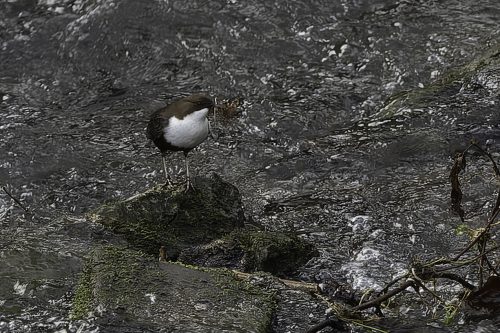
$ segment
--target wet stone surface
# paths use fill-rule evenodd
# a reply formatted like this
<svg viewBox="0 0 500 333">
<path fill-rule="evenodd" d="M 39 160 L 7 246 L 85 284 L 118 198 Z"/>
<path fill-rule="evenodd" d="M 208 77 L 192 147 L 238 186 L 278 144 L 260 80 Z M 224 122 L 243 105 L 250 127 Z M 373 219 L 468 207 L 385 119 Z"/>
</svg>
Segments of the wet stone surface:
<svg viewBox="0 0 500 333">
<path fill-rule="evenodd" d="M 9 332 L 36 332 L 41 330 L 91 331 L 99 327 L 84 321 L 69 321 L 70 303 L 83 259 L 95 242 L 123 242 L 97 226 L 80 219 L 108 200 L 118 200 L 135 195 L 162 182 L 161 159 L 154 147 L 146 142 L 144 132 L 149 114 L 176 97 L 203 90 L 221 99 L 243 97 L 240 115 L 228 123 L 214 125 L 218 140 L 208 140 L 190 156 L 194 173 L 206 175 L 214 171 L 240 191 L 246 216 L 273 231 L 291 231 L 317 246 L 320 255 L 302 266 L 296 277 L 310 282 L 341 281 L 361 290 L 382 286 L 404 270 L 413 256 L 429 257 L 454 252 L 468 240 L 454 233 L 459 221 L 449 210 L 449 172 L 455 152 L 464 148 L 474 137 L 498 159 L 500 145 L 497 50 L 499 6 L 496 0 L 462 1 L 352 1 L 322 2 L 212 1 L 208 2 L 17 0 L 0 2 L 0 183 L 30 211 L 26 213 L 4 192 L 0 192 L 0 258 L 0 329 Z M 494 198 L 495 183 L 487 160 L 473 155 L 462 179 L 467 222 L 474 228 L 482 225 Z M 454 332 L 495 331 L 495 319 L 461 324 L 459 317 Z M 416 307 L 404 315 L 424 325 L 429 316 L 425 309 Z M 182 156 L 171 155 L 169 173 L 182 178 Z M 296 331 L 291 315 L 279 321 L 279 332 Z M 467 63 L 471 66 L 464 76 L 454 70 Z M 485 58 L 491 60 L 486 67 L 476 67 Z M 436 330 L 449 331 L 438 324 Z"/>
<path fill-rule="evenodd" d="M 115 233 L 122 235 L 131 245 L 152 255 L 157 255 L 163 245 L 170 259 L 175 259 L 181 251 L 189 247 L 206 244 L 244 226 L 245 218 L 239 192 L 233 185 L 225 182 L 215 173 L 208 177 L 196 177 L 193 181 L 196 190 L 186 191 L 184 185 L 172 186 L 159 186 L 143 193 L 120 201 L 112 202 L 101 206 L 95 211 L 90 214 L 90 219 L 105 226 Z"/>
<path fill-rule="evenodd" d="M 295 274 L 300 267 L 313 257 L 320 255 L 313 245 L 291 233 L 281 232 L 273 232 L 247 227 L 230 233 L 209 243 L 191 247 L 181 251 L 178 260 L 184 263 L 205 267 L 225 267 L 247 272 L 263 271 L 271 273 L 277 276 L 285 277 Z"/>
<path fill-rule="evenodd" d="M 103 247 L 92 251 L 81 276 L 72 310 L 72 317 L 77 318 L 85 317 L 97 310 L 97 322 L 101 330 L 108 332 L 136 331 L 203 332 L 219 331 L 224 332 L 269 332 L 274 306 L 274 295 L 265 293 L 248 283 L 239 281 L 232 276 L 230 272 L 213 270 L 203 270 L 186 267 L 179 264 L 159 262 L 147 257 L 144 253 L 117 247 Z"/>
</svg>

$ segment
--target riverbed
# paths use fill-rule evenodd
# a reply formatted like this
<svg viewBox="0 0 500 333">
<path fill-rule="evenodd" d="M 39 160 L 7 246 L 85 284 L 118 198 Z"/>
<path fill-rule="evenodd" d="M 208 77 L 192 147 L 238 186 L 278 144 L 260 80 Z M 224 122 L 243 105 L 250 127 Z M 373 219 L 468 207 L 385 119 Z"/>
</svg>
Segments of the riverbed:
<svg viewBox="0 0 500 333">
<path fill-rule="evenodd" d="M 449 174 L 455 153 L 465 148 L 474 137 L 498 158 L 500 149 L 498 82 L 487 76 L 476 79 L 480 89 L 458 88 L 450 97 L 423 107 L 409 107 L 407 113 L 394 118 L 380 117 L 389 97 L 402 92 L 423 90 L 450 71 L 474 60 L 498 42 L 500 6 L 496 0 L 435 0 L 247 1 L 157 1 L 12 0 L 0 2 L 0 183 L 7 190 L 0 193 L 0 332 L 77 331 L 82 323 L 67 320 L 72 294 L 84 257 L 95 242 L 113 238 L 103 227 L 89 224 L 83 216 L 104 202 L 138 194 L 163 181 L 160 152 L 144 137 L 149 114 L 176 98 L 203 91 L 221 101 L 239 98 L 242 102 L 235 117 L 212 122 L 216 138 L 208 140 L 190 155 L 192 172 L 201 175 L 216 173 L 240 189 L 247 217 L 271 230 L 292 231 L 317 245 L 320 255 L 301 267 L 295 278 L 317 283 L 342 282 L 357 290 L 378 289 L 403 272 L 414 256 L 429 258 L 454 252 L 468 240 L 454 232 L 461 221 L 450 210 Z M 494 200 L 495 185 L 487 163 L 478 158 L 465 182 L 469 196 L 464 200 L 473 226 L 480 226 Z M 183 157 L 172 154 L 168 166 L 176 179 L 183 179 Z M 484 321 L 476 326 L 493 331 L 496 324 Z M 429 317 L 417 307 L 408 312 L 420 313 L 422 322 Z M 88 331 L 98 330 L 89 323 Z"/>
</svg>

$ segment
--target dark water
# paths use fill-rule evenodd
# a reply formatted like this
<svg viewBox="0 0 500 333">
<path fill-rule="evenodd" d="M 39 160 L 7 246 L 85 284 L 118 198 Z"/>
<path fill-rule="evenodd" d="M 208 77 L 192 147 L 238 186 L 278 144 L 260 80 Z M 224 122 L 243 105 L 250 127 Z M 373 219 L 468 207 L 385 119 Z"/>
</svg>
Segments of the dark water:
<svg viewBox="0 0 500 333">
<path fill-rule="evenodd" d="M 215 124 L 219 139 L 208 141 L 191 155 L 194 173 L 216 172 L 240 188 L 248 215 L 270 229 L 293 230 L 317 244 L 322 255 L 302 268 L 300 278 L 321 283 L 332 279 L 344 281 L 359 289 L 381 286 L 403 271 L 412 256 L 440 255 L 454 250 L 466 240 L 453 234 L 459 219 L 449 212 L 448 174 L 454 152 L 474 136 L 493 141 L 492 152 L 499 151 L 498 85 L 477 101 L 478 114 L 462 110 L 439 117 L 439 107 L 419 111 L 427 116 L 416 120 L 384 123 L 375 117 L 386 99 L 396 92 L 425 87 L 451 68 L 468 62 L 498 41 L 500 6 L 496 0 L 456 1 L 374 1 L 364 0 L 320 1 L 105 1 L 12 0 L 0 2 L 0 182 L 31 211 L 26 214 L 6 193 L 0 193 L 0 310 L 0 331 L 20 332 L 93 330 L 92 326 L 66 320 L 72 291 L 83 257 L 94 240 L 109 237 L 97 226 L 89 226 L 81 217 L 101 202 L 133 195 L 163 181 L 159 154 L 145 139 L 144 131 L 149 113 L 176 97 L 203 90 L 220 99 L 240 97 L 244 100 L 240 116 L 229 123 Z M 491 199 L 494 185 L 482 186 L 491 179 L 484 165 L 475 165 L 478 176 L 470 178 L 469 208 L 484 214 L 488 207 L 474 207 L 478 199 Z M 172 170 L 182 176 L 182 157 L 171 160 Z"/>
</svg>

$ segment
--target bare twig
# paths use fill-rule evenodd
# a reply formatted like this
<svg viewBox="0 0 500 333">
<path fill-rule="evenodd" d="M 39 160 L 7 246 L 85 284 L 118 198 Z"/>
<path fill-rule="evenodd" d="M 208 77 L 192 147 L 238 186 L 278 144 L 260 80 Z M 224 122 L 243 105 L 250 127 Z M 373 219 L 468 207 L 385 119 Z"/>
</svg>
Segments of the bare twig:
<svg viewBox="0 0 500 333">
<path fill-rule="evenodd" d="M 427 282 L 439 279 L 445 279 L 457 282 L 470 293 L 472 291 L 482 287 L 486 266 L 489 270 L 489 274 L 500 275 L 490 260 L 489 254 L 500 249 L 500 245 L 492 244 L 492 248 L 487 248 L 491 244 L 490 237 L 491 230 L 497 226 L 496 220 L 500 213 L 500 189 L 497 194 L 495 204 L 487 220 L 484 228 L 474 235 L 470 243 L 458 254 L 451 258 L 441 258 L 428 262 L 418 262 L 411 265 L 410 272 L 389 282 L 382 290 L 376 298 L 367 301 L 347 310 L 348 313 L 353 313 L 370 308 L 380 309 L 381 304 L 412 286 L 418 294 L 421 288 L 429 293 L 442 304 L 446 305 L 446 301 L 435 291 L 430 290 L 426 285 Z M 457 155 L 449 175 L 452 188 L 451 195 L 451 204 L 453 211 L 459 215 L 461 221 L 465 224 L 465 212 L 462 207 L 462 199 L 463 195 L 458 175 L 466 168 L 466 154 L 471 148 L 475 148 L 482 154 L 488 157 L 492 164 L 496 177 L 500 179 L 500 171 L 491 154 L 479 146 L 476 142 L 472 142 L 463 152 Z M 476 286 L 452 271 L 460 267 L 472 264 L 476 262 L 479 266 L 479 286 Z M 336 319 L 327 319 L 311 328 L 307 333 L 317 332 L 326 327 L 333 327 L 339 321 Z M 479 254 L 471 258 L 459 261 L 461 257 L 468 253 L 476 244 Z M 344 318 L 342 314 L 337 314 L 340 320 L 352 322 L 349 318 Z M 390 291 L 388 290 L 403 279 L 407 280 Z"/>
<path fill-rule="evenodd" d="M 414 281 L 412 280 L 407 280 L 400 286 L 374 299 L 361 304 L 357 306 L 352 308 L 351 311 L 359 311 L 380 305 L 383 302 L 397 294 L 405 290 L 409 287 L 414 285 Z"/>
<path fill-rule="evenodd" d="M 479 280 L 479 287 L 480 289 L 483 285 L 483 266 L 485 257 L 484 254 L 484 250 L 486 246 L 486 237 L 483 236 L 480 241 L 477 242 L 479 243 L 478 246 L 480 251 L 479 266 L 479 274 L 478 272 Z"/>
<path fill-rule="evenodd" d="M 456 157 L 452 168 L 449 176 L 451 184 L 451 207 L 454 212 L 458 214 L 463 224 L 465 222 L 464 217 L 464 211 L 462 207 L 462 199 L 463 195 L 460 184 L 459 177 L 460 172 L 464 169 L 466 165 L 465 152 L 463 152 Z"/>
<path fill-rule="evenodd" d="M 387 293 L 388 289 L 398 282 L 402 280 L 403 279 L 408 278 L 408 274 L 406 274 L 404 275 L 399 277 L 388 283 L 378 294 L 379 296 L 383 294 Z"/>
<path fill-rule="evenodd" d="M 436 278 L 444 278 L 448 279 L 453 280 L 459 283 L 464 287 L 467 289 L 472 290 L 474 290 L 476 287 L 472 284 L 467 281 L 463 278 L 455 274 L 451 273 L 444 272 L 442 273 L 436 274 Z"/>
<path fill-rule="evenodd" d="M 484 257 L 490 271 L 490 273 L 493 272 L 493 274 L 499 276 L 499 272 L 496 269 L 492 264 L 487 256 L 484 255 Z"/>
<path fill-rule="evenodd" d="M 494 222 L 500 211 L 500 210 L 496 209 L 494 214 L 490 217 L 486 226 L 482 232 L 463 250 L 456 256 L 452 259 L 452 261 L 456 261 L 463 255 L 471 249 L 489 230 L 492 223 Z"/>
<path fill-rule="evenodd" d="M 336 328 L 341 330 L 343 329 L 343 325 L 342 324 L 338 319 L 334 318 L 329 318 L 313 326 L 306 331 L 306 333 L 314 333 L 318 332 L 327 327 Z"/>
<path fill-rule="evenodd" d="M 500 177 L 500 172 L 498 167 L 495 161 L 490 153 L 486 151 L 476 143 L 474 142 L 468 147 L 473 146 L 477 149 L 483 154 L 487 156 L 490 160 L 492 162 L 495 174 Z M 468 149 L 467 147 L 466 151 Z"/>
<path fill-rule="evenodd" d="M 441 268 L 434 270 L 437 272 L 443 272 L 458 268 L 464 266 L 469 265 L 474 262 L 478 260 L 482 255 L 486 255 L 499 249 L 500 249 L 500 245 L 493 247 L 485 251 L 484 254 L 480 254 L 472 258 L 454 265 Z M 442 263 L 440 264 L 450 264 L 454 261 L 450 260 Z"/>
<path fill-rule="evenodd" d="M 5 186 L 2 186 L 3 191 L 12 199 L 14 200 L 14 202 L 26 212 L 28 213 L 29 212 L 27 208 L 15 197 L 9 192 Z"/>
<path fill-rule="evenodd" d="M 446 302 L 433 291 L 426 287 L 424 281 L 419 279 L 415 276 L 415 283 L 424 290 L 428 292 L 430 294 L 436 299 L 443 304 Z"/>
<path fill-rule="evenodd" d="M 314 283 L 310 283 L 306 282 L 291 280 L 279 278 L 279 282 L 280 281 L 286 286 L 293 289 L 297 289 L 305 291 L 311 293 L 317 293 L 319 290 L 318 285 Z M 235 275 L 236 278 L 241 279 L 247 279 L 253 276 L 252 274 L 243 272 L 236 270 L 232 270 L 232 271 Z"/>
</svg>

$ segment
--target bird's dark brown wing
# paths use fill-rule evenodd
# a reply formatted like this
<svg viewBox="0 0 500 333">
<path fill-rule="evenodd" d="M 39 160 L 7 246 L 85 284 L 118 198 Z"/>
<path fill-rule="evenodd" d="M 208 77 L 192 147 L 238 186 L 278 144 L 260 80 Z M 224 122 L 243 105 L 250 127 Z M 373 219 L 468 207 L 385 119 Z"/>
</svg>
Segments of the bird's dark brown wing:
<svg viewBox="0 0 500 333">
<path fill-rule="evenodd" d="M 175 115 L 177 118 L 182 119 L 187 115 L 195 111 L 200 110 L 206 108 L 210 109 L 214 106 L 213 101 L 209 97 L 202 95 L 192 95 L 176 101 L 166 107 L 162 113 L 166 117 L 170 117 Z"/>
<path fill-rule="evenodd" d="M 163 136 L 163 131 L 164 127 L 168 126 L 169 116 L 165 114 L 166 108 L 162 108 L 153 113 L 148 124 L 146 132 L 147 138 L 153 141 L 157 140 Z"/>
<path fill-rule="evenodd" d="M 199 110 L 205 108 L 211 108 L 215 105 L 214 104 L 212 99 L 205 95 L 199 94 L 196 94 L 189 96 L 182 99 L 181 101 L 190 102 L 188 103 L 192 104 L 195 110 Z"/>
</svg>

